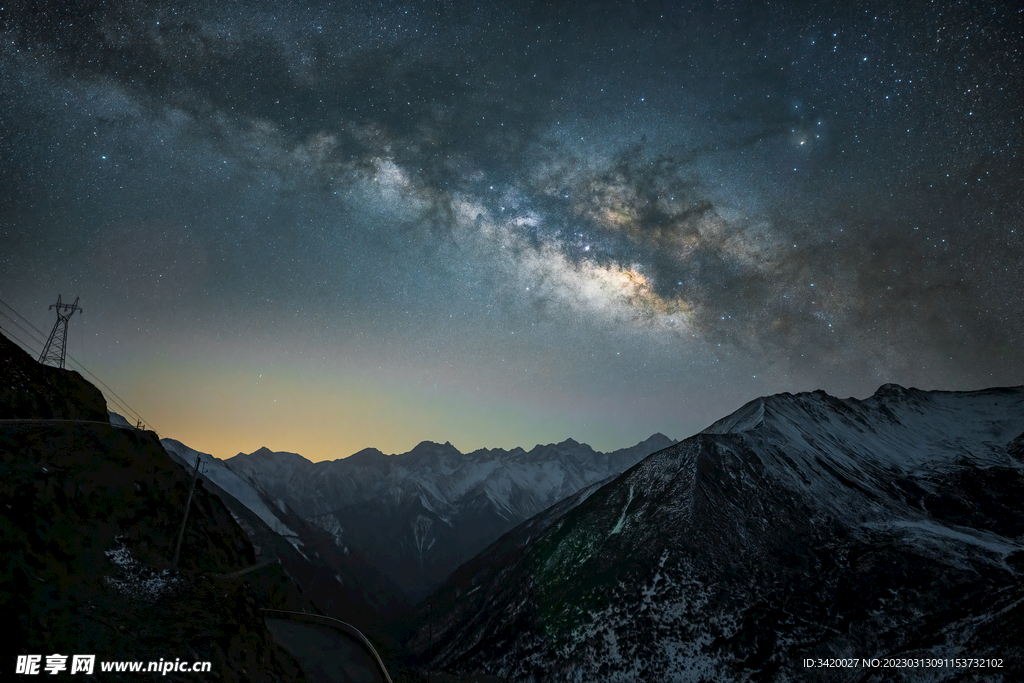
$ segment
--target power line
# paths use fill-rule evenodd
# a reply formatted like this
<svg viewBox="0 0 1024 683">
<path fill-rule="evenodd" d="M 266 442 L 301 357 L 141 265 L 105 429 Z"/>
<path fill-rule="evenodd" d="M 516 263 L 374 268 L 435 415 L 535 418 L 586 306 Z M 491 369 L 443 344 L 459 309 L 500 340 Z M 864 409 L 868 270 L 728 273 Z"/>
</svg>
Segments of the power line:
<svg viewBox="0 0 1024 683">
<path fill-rule="evenodd" d="M 16 320 L 7 314 L 0 310 L 0 315 L 2 315 L 9 320 L 16 326 L 27 336 L 35 342 L 42 343 L 37 339 Z M 35 355 L 35 352 L 28 348 L 29 344 L 26 344 L 26 349 L 30 354 Z"/>
<path fill-rule="evenodd" d="M 30 348 L 29 344 L 25 342 L 11 331 L 0 326 L 0 330 L 3 330 L 6 334 L 8 336 L 18 342 L 21 347 L 27 352 L 31 355 L 34 353 Z"/>
<path fill-rule="evenodd" d="M 44 339 L 46 335 L 32 324 L 31 321 L 24 316 L 19 313 L 8 304 L 1 299 L 0 300 L 0 304 L 2 304 L 25 321 L 35 332 L 39 335 L 40 339 Z"/>
<path fill-rule="evenodd" d="M 142 417 L 140 413 L 131 408 L 124 399 L 117 395 L 114 391 L 80 363 L 80 362 L 68 356 L 83 372 L 87 374 L 107 390 L 113 396 L 120 402 L 129 414 L 129 417 L 135 417 L 140 422 L 149 426 L 150 423 Z"/>
<path fill-rule="evenodd" d="M 78 361 L 68 354 L 67 359 L 71 361 L 80 368 L 83 372 L 92 376 L 95 381 L 106 387 L 108 392 L 114 397 L 111 401 L 120 411 L 124 411 L 129 417 L 135 417 L 140 421 L 145 422 L 137 412 L 129 406 L 117 395 Z M 28 353 L 33 354 L 34 352 L 31 345 L 10 330 L 0 327 L 7 335 L 19 343 Z M 1 311 L 0 314 L 12 321 L 23 332 L 31 338 L 31 335 L 15 321 Z M 32 340 L 38 342 L 38 340 Z"/>
<path fill-rule="evenodd" d="M 108 387 L 106 387 L 108 392 L 116 398 L 111 400 L 119 410 L 123 411 L 130 417 L 135 417 L 140 421 L 145 422 L 139 414 L 128 405 Z M 19 343 L 29 354 L 34 354 L 32 346 L 19 336 L 14 334 L 11 330 L 0 327 L 8 335 Z M 84 372 L 93 377 L 95 381 L 105 386 L 100 379 L 94 376 L 85 366 L 68 354 L 67 358 L 76 365 Z M 38 344 L 38 340 L 33 338 L 31 334 L 15 320 L 8 315 L 0 311 L 0 315 L 2 315 L 12 322 L 27 336 Z"/>
<path fill-rule="evenodd" d="M 140 413 L 132 408 L 115 392 L 81 363 L 70 355 L 66 353 L 66 358 L 99 384 L 113 397 L 112 401 L 120 410 L 124 410 L 128 417 L 134 417 L 140 423 L 151 427 L 151 423 L 143 418 Z M 37 328 L 27 318 L 1 299 L 0 303 L 24 321 L 42 337 L 46 336 Z M 12 317 L 0 311 L 0 315 L 4 315 L 28 336 L 38 342 L 33 336 Z M 23 346 L 28 347 L 22 340 L 17 339 Z"/>
</svg>

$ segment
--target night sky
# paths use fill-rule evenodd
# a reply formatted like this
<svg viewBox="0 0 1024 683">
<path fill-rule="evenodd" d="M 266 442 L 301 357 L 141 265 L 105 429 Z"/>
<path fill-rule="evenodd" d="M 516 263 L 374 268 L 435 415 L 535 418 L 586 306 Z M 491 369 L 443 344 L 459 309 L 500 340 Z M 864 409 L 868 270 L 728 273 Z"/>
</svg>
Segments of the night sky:
<svg viewBox="0 0 1024 683">
<path fill-rule="evenodd" d="M 365 447 L 403 453 L 421 440 L 448 441 L 463 451 L 577 439 L 603 451 L 628 446 L 656 432 L 683 439 L 759 395 L 814 390 L 863 398 L 888 381 L 925 389 L 965 389 L 1024 384 L 1024 120 L 1024 13 L 1017 2 L 646 3 L 448 2 L 375 3 L 4 1 L 0 12 L 0 298 L 47 334 L 56 318 L 48 305 L 81 297 L 83 312 L 72 317 L 67 349 L 160 433 L 222 458 L 266 446 L 320 460 L 344 457 Z M 38 354 L 40 345 L 26 337 L 0 305 L 0 328 Z"/>
</svg>

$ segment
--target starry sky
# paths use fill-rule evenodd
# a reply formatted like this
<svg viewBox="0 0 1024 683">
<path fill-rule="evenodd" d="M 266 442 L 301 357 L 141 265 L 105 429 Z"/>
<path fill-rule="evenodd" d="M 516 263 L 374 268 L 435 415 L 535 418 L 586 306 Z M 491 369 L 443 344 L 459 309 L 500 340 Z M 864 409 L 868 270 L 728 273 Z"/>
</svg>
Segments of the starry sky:
<svg viewBox="0 0 1024 683">
<path fill-rule="evenodd" d="M 0 12 L 0 301 L 0 328 L 38 355 L 28 322 L 47 335 L 55 319 L 49 304 L 81 298 L 68 335 L 68 351 L 159 433 L 223 458 L 265 446 L 319 460 L 341 458 L 366 447 L 403 453 L 422 440 L 449 441 L 463 451 L 577 439 L 603 451 L 629 446 L 656 432 L 683 439 L 759 395 L 822 389 L 841 397 L 868 397 L 881 383 L 954 390 L 1024 384 L 1024 273 L 1024 13 L 1015 2 L 456 2 L 354 2 L 4 0 Z"/>
</svg>

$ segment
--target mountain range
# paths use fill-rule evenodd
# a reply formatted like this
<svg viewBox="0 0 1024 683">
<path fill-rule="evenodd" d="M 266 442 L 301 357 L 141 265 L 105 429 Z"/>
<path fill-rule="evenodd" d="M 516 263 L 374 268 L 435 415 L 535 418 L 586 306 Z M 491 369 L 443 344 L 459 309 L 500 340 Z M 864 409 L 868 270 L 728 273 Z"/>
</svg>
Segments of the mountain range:
<svg viewBox="0 0 1024 683">
<path fill-rule="evenodd" d="M 621 472 L 652 453 L 676 442 L 658 433 L 635 446 L 604 454 L 571 439 L 530 449 L 482 449 L 463 455 L 453 445 L 423 442 L 407 453 L 389 456 L 370 448 L 343 459 L 313 463 L 294 453 L 281 453 L 262 449 L 223 461 L 227 468 L 298 515 L 332 534 L 339 546 L 356 548 L 414 601 L 423 598 L 454 569 L 520 523 L 583 488 Z"/>
<path fill-rule="evenodd" d="M 838 399 L 821 392 L 760 398 L 694 436 L 646 458 L 609 483 L 580 493 L 518 527 L 460 568 L 418 608 L 418 623 L 406 643 L 430 668 L 487 674 L 515 681 L 730 681 L 1021 680 L 1024 673 L 1024 514 L 1024 387 L 967 392 L 925 392 L 886 384 L 867 400 Z"/>
<path fill-rule="evenodd" d="M 170 651 L 215 664 L 212 680 L 304 680 L 303 667 L 269 630 L 260 607 L 335 615 L 359 624 L 380 647 L 397 680 L 422 680 L 425 670 L 449 681 L 939 681 L 1024 680 L 1024 387 L 944 393 L 884 385 L 868 399 L 838 399 L 821 391 L 760 397 L 680 443 L 658 435 L 630 449 L 604 455 L 571 440 L 536 448 L 459 453 L 451 444 L 422 443 L 407 454 L 387 456 L 371 449 L 335 462 L 312 463 L 295 454 L 259 451 L 222 461 L 141 429 L 108 412 L 101 394 L 76 373 L 41 366 L 0 334 L 0 558 L 0 605 L 17 621 L 10 647 L 15 653 L 95 652 L 105 659 L 158 659 Z M 200 467 L 194 492 L 190 481 L 197 459 Z"/>
</svg>

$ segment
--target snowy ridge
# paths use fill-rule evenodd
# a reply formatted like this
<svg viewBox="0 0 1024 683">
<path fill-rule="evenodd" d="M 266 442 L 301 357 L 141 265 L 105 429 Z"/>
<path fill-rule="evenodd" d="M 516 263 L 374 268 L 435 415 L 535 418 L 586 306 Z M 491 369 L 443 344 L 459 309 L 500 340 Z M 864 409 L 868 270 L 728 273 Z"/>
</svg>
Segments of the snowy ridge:
<svg viewBox="0 0 1024 683">
<path fill-rule="evenodd" d="M 110 422 L 113 426 L 120 427 L 124 427 L 131 428 L 135 426 L 129 423 L 126 418 L 117 413 L 108 410 L 108 415 Z"/>
<path fill-rule="evenodd" d="M 528 518 L 555 502 L 604 477 L 619 464 L 633 464 L 638 458 L 616 458 L 617 453 L 601 454 L 570 439 L 563 443 L 535 447 L 530 453 L 518 448 L 512 451 L 484 449 L 464 455 L 449 444 L 422 443 L 407 454 L 386 456 L 378 452 L 365 451 L 350 458 L 328 462 L 312 463 L 295 454 L 271 452 L 265 448 L 248 455 L 240 454 L 226 461 L 229 468 L 252 481 L 259 481 L 273 495 L 283 497 L 304 517 L 327 514 L 342 501 L 351 504 L 388 499 L 396 500 L 419 499 L 424 507 L 443 517 L 452 513 L 452 502 L 481 490 L 497 508 Z M 628 449 L 645 455 L 672 444 L 672 440 L 656 435 L 649 447 Z M 530 493 L 524 499 L 520 492 Z"/>
<path fill-rule="evenodd" d="M 1024 493 L 1024 388 L 960 392 L 926 392 L 886 385 L 867 400 L 840 400 L 821 392 L 767 397 L 753 401 L 701 433 L 648 457 L 561 514 L 546 513 L 526 523 L 453 574 L 419 610 L 422 622 L 408 646 L 433 657 L 433 666 L 526 682 L 603 680 L 843 681 L 874 680 L 865 669 L 803 668 L 803 658 L 878 657 L 1000 657 L 1006 681 L 1024 678 L 1024 661 L 1012 657 L 1024 637 L 1024 521 L 1019 505 Z M 961 680 L 964 670 L 899 671 L 899 680 Z"/>
<path fill-rule="evenodd" d="M 850 512 L 849 499 L 870 491 L 881 506 L 892 499 L 892 481 L 905 474 L 918 477 L 937 476 L 967 457 L 978 467 L 1020 467 L 1007 453 L 1005 444 L 1024 430 L 1024 394 L 1018 389 L 993 389 L 977 392 L 926 392 L 884 384 L 873 396 L 862 401 L 855 399 L 840 400 L 821 392 L 794 395 L 783 394 L 757 400 L 701 432 L 705 434 L 741 434 L 756 439 L 760 461 L 794 489 L 811 488 L 810 497 L 837 512 Z M 747 417 L 756 412 L 756 421 Z"/>
<path fill-rule="evenodd" d="M 266 503 L 254 487 L 225 466 L 222 461 L 208 454 L 201 453 L 173 439 L 161 439 L 161 443 L 168 454 L 191 471 L 195 467 L 196 456 L 200 458 L 200 476 L 209 480 L 227 492 L 255 514 L 275 532 L 289 539 L 298 550 L 297 534 L 281 521 L 277 514 Z"/>
<path fill-rule="evenodd" d="M 197 456 L 200 460 L 200 478 L 227 506 L 235 523 L 239 525 L 253 545 L 257 557 L 281 564 L 284 572 L 299 584 L 300 588 L 323 613 L 346 619 L 360 627 L 374 631 L 385 630 L 406 603 L 399 587 L 382 576 L 356 549 L 352 549 L 342 540 L 345 535 L 335 519 L 324 520 L 320 525 L 311 524 L 297 515 L 284 499 L 271 496 L 226 467 L 219 459 L 192 449 L 173 439 L 164 439 L 160 441 L 168 456 L 182 465 L 186 472 L 192 472 Z M 318 526 L 326 526 L 329 533 L 324 533 Z"/>
<path fill-rule="evenodd" d="M 944 466 L 962 456 L 967 447 L 977 449 L 970 454 L 982 464 L 1007 464 L 1004 445 L 1024 430 L 1024 396 L 1020 389 L 1000 388 L 974 392 L 927 392 L 884 384 L 872 397 L 863 400 L 834 398 L 820 391 L 798 395 L 783 394 L 755 400 L 732 415 L 703 430 L 704 434 L 744 433 L 759 428 L 759 441 L 775 440 L 806 453 L 823 451 L 843 464 L 866 463 L 912 472 Z M 913 437 L 913 447 L 908 447 L 908 437 Z"/>
<path fill-rule="evenodd" d="M 293 453 L 275 453 L 263 448 L 251 454 L 239 454 L 225 463 L 232 471 L 276 499 L 282 499 L 302 517 L 331 533 L 346 532 L 344 542 L 367 553 L 372 561 L 414 596 L 423 596 L 457 566 L 520 523 L 591 484 L 618 473 L 650 453 L 675 443 L 660 434 L 632 447 L 611 453 L 600 453 L 571 439 L 529 450 L 481 449 L 464 455 L 449 443 L 422 442 L 408 453 L 389 456 L 370 448 L 345 459 L 313 463 Z"/>
</svg>

